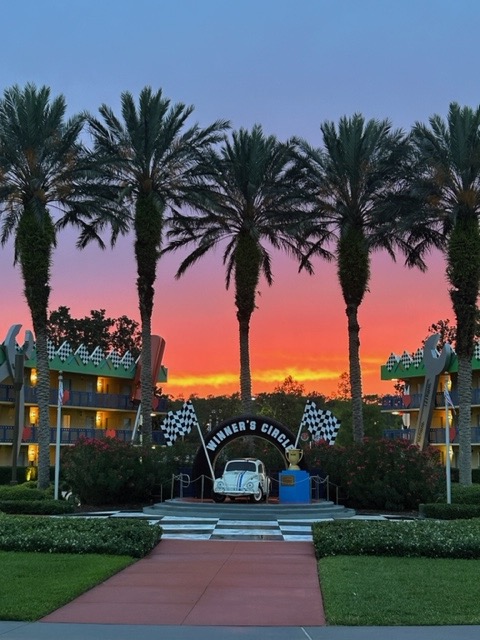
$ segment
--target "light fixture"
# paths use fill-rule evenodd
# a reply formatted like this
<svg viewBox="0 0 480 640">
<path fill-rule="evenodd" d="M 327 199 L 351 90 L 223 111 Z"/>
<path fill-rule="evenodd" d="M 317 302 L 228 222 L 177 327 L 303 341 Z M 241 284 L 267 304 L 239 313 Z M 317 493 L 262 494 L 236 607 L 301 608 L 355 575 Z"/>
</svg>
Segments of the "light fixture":
<svg viewBox="0 0 480 640">
<path fill-rule="evenodd" d="M 38 408 L 33 406 L 29 408 L 29 421 L 30 425 L 36 425 L 38 421 Z"/>
<path fill-rule="evenodd" d="M 37 370 L 34 368 L 32 368 L 30 372 L 30 382 L 31 386 L 36 386 L 37 382 Z"/>
</svg>

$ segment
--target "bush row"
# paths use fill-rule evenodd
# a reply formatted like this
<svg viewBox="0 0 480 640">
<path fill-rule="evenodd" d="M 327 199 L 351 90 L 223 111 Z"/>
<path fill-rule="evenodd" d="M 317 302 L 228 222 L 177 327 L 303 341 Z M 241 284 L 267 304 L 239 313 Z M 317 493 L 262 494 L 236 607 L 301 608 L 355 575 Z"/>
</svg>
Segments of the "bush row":
<svg viewBox="0 0 480 640">
<path fill-rule="evenodd" d="M 12 477 L 12 466 L 0 466 L 0 485 L 9 485 L 11 481 Z M 32 467 L 19 466 L 17 469 L 17 476 L 18 482 L 22 482 L 29 479 L 27 475 L 28 470 Z M 55 475 L 55 469 L 52 465 L 50 468 L 50 481 L 53 482 Z"/>
<path fill-rule="evenodd" d="M 150 525 L 147 521 L 127 519 L 102 519 L 73 517 L 55 518 L 34 518 L 27 516 L 15 516 L 0 514 L 0 550 L 60 553 L 94 553 L 116 555 L 126 555 L 134 557 L 143 557 L 161 540 L 162 530 L 159 525 Z"/>
<path fill-rule="evenodd" d="M 434 558 L 480 558 L 480 519 L 467 520 L 442 521 L 424 520 L 384 521 L 339 520 L 331 522 L 317 522 L 312 526 L 313 539 L 317 558 L 336 555 L 375 555 L 409 557 L 424 556 Z"/>
<path fill-rule="evenodd" d="M 35 483 L 24 483 L 24 484 L 12 486 L 4 485 L 6 486 L 0 486 L 0 501 L 9 500 L 35 501 L 42 500 L 53 497 L 52 491 L 45 490 L 40 490 L 35 487 Z"/>
<path fill-rule="evenodd" d="M 0 500 L 0 512 L 14 514 L 43 515 L 62 515 L 72 513 L 76 510 L 74 503 L 57 500 L 44 499 L 36 500 Z"/>
<path fill-rule="evenodd" d="M 451 487 L 451 491 L 452 503 L 459 504 L 473 504 L 480 505 L 480 485 L 474 484 L 469 486 L 453 484 Z"/>
<path fill-rule="evenodd" d="M 445 520 L 480 518 L 480 504 L 455 504 L 431 503 L 429 504 L 421 504 L 419 507 L 419 513 L 421 517 L 443 520 Z"/>
<path fill-rule="evenodd" d="M 475 484 L 480 484 L 480 468 L 476 468 L 472 469 L 472 482 Z M 458 483 L 459 481 L 459 469 L 457 468 L 452 468 L 451 471 L 451 476 L 452 482 Z"/>
</svg>

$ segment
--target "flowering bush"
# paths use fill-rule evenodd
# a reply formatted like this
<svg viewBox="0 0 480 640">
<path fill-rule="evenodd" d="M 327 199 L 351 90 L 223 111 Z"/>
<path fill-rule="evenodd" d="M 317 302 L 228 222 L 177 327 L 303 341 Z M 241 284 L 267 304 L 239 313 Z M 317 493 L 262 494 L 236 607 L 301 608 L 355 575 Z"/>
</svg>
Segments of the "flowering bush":
<svg viewBox="0 0 480 640">
<path fill-rule="evenodd" d="M 122 504 L 145 501 L 151 498 L 157 486 L 162 483 L 166 470 L 162 462 L 162 450 L 136 446 L 113 438 L 95 439 L 80 438 L 75 445 L 64 452 L 62 463 L 63 479 L 74 494 L 78 496 L 83 504 L 97 505 L 102 504 Z"/>
<path fill-rule="evenodd" d="M 355 443 L 342 447 L 319 443 L 305 453 L 310 468 L 317 468 L 329 475 L 330 480 L 340 486 L 342 499 L 348 505 L 355 508 L 391 510 L 399 511 L 418 508 L 419 503 L 434 502 L 443 491 L 444 470 L 441 464 L 438 451 L 432 448 L 421 451 L 418 447 L 405 440 L 375 439 L 365 439 L 362 444 Z"/>
</svg>

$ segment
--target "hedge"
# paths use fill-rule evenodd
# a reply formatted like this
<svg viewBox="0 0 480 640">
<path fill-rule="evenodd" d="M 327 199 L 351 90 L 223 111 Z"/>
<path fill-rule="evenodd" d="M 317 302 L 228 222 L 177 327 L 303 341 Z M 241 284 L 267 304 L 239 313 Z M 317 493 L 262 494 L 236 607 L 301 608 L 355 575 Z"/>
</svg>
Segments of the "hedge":
<svg viewBox="0 0 480 640">
<path fill-rule="evenodd" d="M 313 540 L 317 558 L 338 555 L 378 555 L 383 556 L 449 558 L 480 558 L 480 519 L 441 521 L 433 520 L 373 521 L 349 520 L 338 520 L 331 522 L 317 522 L 312 525 Z"/>
<path fill-rule="evenodd" d="M 480 518 L 480 504 L 455 504 L 432 503 L 428 504 L 421 504 L 419 507 L 419 513 L 421 517 L 444 520 L 446 520 Z"/>
<path fill-rule="evenodd" d="M 143 557 L 161 540 L 162 530 L 159 525 L 151 525 L 145 520 L 121 519 L 100 519 L 69 516 L 56 518 L 6 515 L 0 513 L 0 550 L 57 553 L 94 553 L 116 555 L 126 555 L 134 557 Z"/>
<path fill-rule="evenodd" d="M 14 514 L 45 515 L 62 515 L 74 512 L 75 506 L 73 503 L 64 501 L 45 499 L 35 500 L 0 500 L 0 512 Z"/>
</svg>

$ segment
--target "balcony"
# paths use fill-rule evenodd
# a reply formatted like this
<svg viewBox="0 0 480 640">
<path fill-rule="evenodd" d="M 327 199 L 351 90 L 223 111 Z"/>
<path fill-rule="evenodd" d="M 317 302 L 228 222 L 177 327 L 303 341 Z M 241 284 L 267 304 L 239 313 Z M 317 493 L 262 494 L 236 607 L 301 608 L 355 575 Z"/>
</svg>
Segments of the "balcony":
<svg viewBox="0 0 480 640">
<path fill-rule="evenodd" d="M 108 409 L 119 410 L 134 410 L 130 395 L 102 393 L 81 391 L 69 391 L 69 399 L 65 404 L 65 408 L 75 407 L 80 408 Z M 13 403 L 15 402 L 13 385 L 2 385 L 0 387 L 0 402 L 9 402 Z M 37 392 L 36 387 L 25 386 L 25 404 L 37 404 Z M 49 401 L 50 405 L 57 406 L 58 390 L 51 387 Z M 159 403 L 156 410 L 160 412 L 167 412 L 167 398 L 160 398 Z"/>
<path fill-rule="evenodd" d="M 395 429 L 393 430 L 385 430 L 383 433 L 384 438 L 391 439 L 404 439 L 413 442 L 415 433 L 415 429 Z M 441 428 L 429 429 L 429 444 L 445 444 L 445 429 Z M 471 430 L 471 440 L 472 444 L 480 444 L 480 427 L 473 427 Z M 457 436 L 452 440 L 452 444 L 457 444 Z"/>
<path fill-rule="evenodd" d="M 60 433 L 60 444 L 65 445 L 74 445 L 80 438 L 97 439 L 101 439 L 107 436 L 107 431 L 103 429 L 87 428 L 61 428 Z M 23 430 L 22 443 L 27 444 L 38 444 L 38 427 L 30 427 Z M 14 427 L 10 426 L 0 425 L 0 444 L 12 444 Z M 132 430 L 115 430 L 115 436 L 119 441 L 130 442 L 132 438 Z M 153 431 L 152 436 L 152 443 L 160 445 L 165 444 L 164 436 L 162 431 Z M 56 444 L 56 428 L 50 428 L 50 444 Z"/>
<path fill-rule="evenodd" d="M 395 410 L 400 411 L 419 408 L 422 398 L 422 393 L 403 396 L 397 395 L 389 395 L 382 397 L 381 406 L 382 410 Z M 472 389 L 471 406 L 480 405 L 480 389 Z M 443 392 L 439 392 L 436 394 L 435 405 L 437 407 L 445 407 L 445 401 Z M 458 391 L 455 390 L 450 392 L 453 404 L 458 407 Z"/>
</svg>

